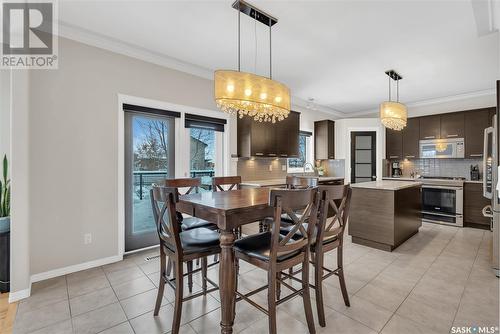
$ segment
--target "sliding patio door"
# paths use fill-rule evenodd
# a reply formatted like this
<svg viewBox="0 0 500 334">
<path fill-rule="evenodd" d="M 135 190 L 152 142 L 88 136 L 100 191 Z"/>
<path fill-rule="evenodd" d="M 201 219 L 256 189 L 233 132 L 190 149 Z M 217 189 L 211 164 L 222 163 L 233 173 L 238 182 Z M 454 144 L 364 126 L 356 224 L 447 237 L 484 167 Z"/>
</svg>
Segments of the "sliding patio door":
<svg viewBox="0 0 500 334">
<path fill-rule="evenodd" d="M 175 126 L 174 117 L 137 112 L 125 111 L 125 118 L 125 248 L 127 252 L 155 245 L 159 243 L 155 222 L 153 216 L 149 192 L 153 184 L 165 179 L 174 177 L 174 151 L 174 130 Z"/>
</svg>

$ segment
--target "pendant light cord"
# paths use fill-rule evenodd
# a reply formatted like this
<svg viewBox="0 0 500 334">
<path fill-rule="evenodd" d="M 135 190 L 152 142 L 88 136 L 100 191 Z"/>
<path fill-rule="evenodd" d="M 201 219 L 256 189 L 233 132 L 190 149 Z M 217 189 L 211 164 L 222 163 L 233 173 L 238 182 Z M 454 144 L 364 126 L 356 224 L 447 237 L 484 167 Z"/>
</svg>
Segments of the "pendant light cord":
<svg viewBox="0 0 500 334">
<path fill-rule="evenodd" d="M 257 73 L 257 26 L 256 11 L 254 11 L 254 42 L 255 46 L 254 51 L 254 73 Z"/>
<path fill-rule="evenodd" d="M 396 80 L 397 86 L 397 102 L 399 102 L 399 80 Z"/>
<path fill-rule="evenodd" d="M 272 26 L 272 19 L 269 19 L 269 51 L 270 55 L 269 64 L 269 78 L 272 79 L 272 32 L 271 34 Z"/>
<path fill-rule="evenodd" d="M 388 88 L 389 92 L 389 102 L 391 102 L 391 79 L 389 75 L 388 81 L 388 85 L 389 83 L 388 87 L 389 89 Z"/>
<path fill-rule="evenodd" d="M 241 17 L 240 2 L 238 2 L 238 72 L 242 71 L 241 70 L 241 33 L 240 29 L 241 23 L 240 25 Z"/>
</svg>

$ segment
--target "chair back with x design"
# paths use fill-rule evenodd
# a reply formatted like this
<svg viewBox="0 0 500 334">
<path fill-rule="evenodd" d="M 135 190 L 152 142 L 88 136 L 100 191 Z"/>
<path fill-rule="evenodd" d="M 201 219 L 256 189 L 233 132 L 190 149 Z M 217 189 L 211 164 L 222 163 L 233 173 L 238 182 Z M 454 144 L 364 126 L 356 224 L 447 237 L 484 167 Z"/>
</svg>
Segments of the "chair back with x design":
<svg viewBox="0 0 500 334">
<path fill-rule="evenodd" d="M 309 188 L 305 189 L 272 189 L 270 192 L 270 200 L 269 205 L 274 207 L 274 219 L 271 230 L 271 238 L 270 261 L 276 261 L 277 256 L 298 251 L 309 244 L 309 240 L 314 228 L 318 214 L 319 200 L 319 195 L 318 188 Z M 290 217 L 293 226 L 286 235 L 280 235 L 280 231 L 282 222 L 281 216 L 285 213 Z"/>
<path fill-rule="evenodd" d="M 186 195 L 192 193 L 194 190 L 194 194 L 199 192 L 199 188 L 201 185 L 201 178 L 180 178 L 176 179 L 167 179 L 163 180 L 158 184 L 167 187 L 177 188 L 177 195 Z M 188 189 L 183 193 L 180 192 L 179 188 Z"/>
<path fill-rule="evenodd" d="M 351 195 L 352 191 L 350 185 L 331 185 L 327 186 L 319 186 L 319 190 L 321 199 L 319 218 L 317 221 L 318 227 L 317 225 L 318 232 L 316 237 L 317 241 L 337 238 L 342 241 L 344 231 L 348 221 Z"/>
<path fill-rule="evenodd" d="M 303 189 L 307 188 L 316 187 L 318 186 L 318 178 L 310 177 L 304 177 L 288 175 L 286 178 L 286 187 L 289 189 Z"/>
<path fill-rule="evenodd" d="M 212 187 L 214 192 L 219 191 L 224 191 L 237 190 L 241 189 L 241 186 L 242 180 L 241 176 L 230 176 L 226 177 L 213 177 L 212 180 Z M 223 186 L 228 186 L 227 190 L 226 188 L 225 190 Z"/>
<path fill-rule="evenodd" d="M 177 220 L 176 209 L 176 203 L 178 200 L 178 194 L 177 189 L 173 187 L 155 186 L 150 190 L 150 195 L 153 211 L 153 216 L 155 220 L 161 248 L 165 247 L 173 253 L 177 253 L 182 250 L 180 239 L 180 225 Z"/>
</svg>

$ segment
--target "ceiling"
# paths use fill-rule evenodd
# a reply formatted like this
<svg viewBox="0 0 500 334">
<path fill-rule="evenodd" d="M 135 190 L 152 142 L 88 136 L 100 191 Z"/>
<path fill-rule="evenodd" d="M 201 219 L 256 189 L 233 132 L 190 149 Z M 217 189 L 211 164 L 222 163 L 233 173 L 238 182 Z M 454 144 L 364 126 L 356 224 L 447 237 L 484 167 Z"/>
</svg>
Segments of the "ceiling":
<svg viewBox="0 0 500 334">
<path fill-rule="evenodd" d="M 375 109 L 382 100 L 387 99 L 388 80 L 384 70 L 395 69 L 403 76 L 400 86 L 400 100 L 408 103 L 483 91 L 493 89 L 499 70 L 499 44 L 498 32 L 479 37 L 471 2 L 467 0 L 449 1 L 377 1 L 250 1 L 257 6 L 280 20 L 272 29 L 273 78 L 288 85 L 293 95 L 304 100 L 313 97 L 317 104 L 348 115 L 353 115 Z M 237 65 L 237 11 L 231 8 L 232 0 L 216 1 L 73 1 L 59 2 L 59 20 L 62 24 L 117 41 L 164 56 L 169 57 L 210 70 L 219 69 L 234 69 Z M 242 70 L 268 75 L 269 49 L 269 28 L 242 14 Z"/>
</svg>

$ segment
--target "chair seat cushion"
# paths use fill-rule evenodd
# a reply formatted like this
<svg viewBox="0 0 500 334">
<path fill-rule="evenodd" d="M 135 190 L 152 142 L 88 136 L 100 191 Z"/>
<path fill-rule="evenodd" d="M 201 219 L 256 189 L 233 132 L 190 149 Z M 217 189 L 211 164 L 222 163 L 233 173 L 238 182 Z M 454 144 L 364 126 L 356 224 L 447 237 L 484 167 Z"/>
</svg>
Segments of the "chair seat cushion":
<svg viewBox="0 0 500 334">
<path fill-rule="evenodd" d="M 199 218 L 193 217 L 184 217 L 182 221 L 181 227 L 183 231 L 185 231 L 197 228 L 204 227 L 212 227 L 216 228 L 215 224 L 213 224 L 205 220 Z"/>
<path fill-rule="evenodd" d="M 265 232 L 246 237 L 238 240 L 234 243 L 234 248 L 236 252 L 239 252 L 258 259 L 265 261 L 269 261 L 270 252 L 271 244 L 271 232 Z M 300 254 L 300 250 L 296 250 L 285 254 L 281 254 L 277 257 L 277 261 L 280 262 L 288 259 Z M 280 241 L 284 238 L 280 236 Z M 288 242 L 292 243 L 293 239 Z"/>
<path fill-rule="evenodd" d="M 219 232 L 206 228 L 199 228 L 188 230 L 179 233 L 180 239 L 184 254 L 190 254 L 200 252 L 209 252 L 219 247 Z"/>
</svg>

